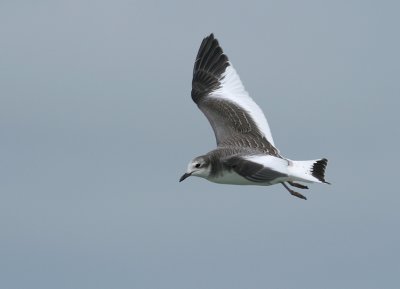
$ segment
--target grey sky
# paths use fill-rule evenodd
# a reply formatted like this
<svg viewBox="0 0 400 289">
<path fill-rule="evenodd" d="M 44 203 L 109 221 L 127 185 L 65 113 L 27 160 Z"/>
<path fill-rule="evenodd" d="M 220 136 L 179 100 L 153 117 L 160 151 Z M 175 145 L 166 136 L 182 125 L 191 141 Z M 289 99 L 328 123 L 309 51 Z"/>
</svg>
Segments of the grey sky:
<svg viewBox="0 0 400 289">
<path fill-rule="evenodd" d="M 0 176 L 0 288 L 133 288 L 144 289 L 231 288 L 333 289 L 342 288 L 399 288 L 400 261 L 400 198 L 398 189 L 400 76 L 399 4 L 395 1 L 244 1 L 240 4 L 211 1 L 8 1 L 0 1 Z M 328 157 L 327 178 L 333 186 L 313 185 L 307 193 L 307 202 L 294 198 L 281 186 L 261 187 L 222 186 L 195 178 L 177 183 L 190 159 L 214 148 L 215 142 L 210 125 L 190 99 L 192 65 L 201 40 L 211 32 L 215 33 L 250 94 L 266 114 L 276 143 L 283 155 L 298 160 Z"/>
</svg>

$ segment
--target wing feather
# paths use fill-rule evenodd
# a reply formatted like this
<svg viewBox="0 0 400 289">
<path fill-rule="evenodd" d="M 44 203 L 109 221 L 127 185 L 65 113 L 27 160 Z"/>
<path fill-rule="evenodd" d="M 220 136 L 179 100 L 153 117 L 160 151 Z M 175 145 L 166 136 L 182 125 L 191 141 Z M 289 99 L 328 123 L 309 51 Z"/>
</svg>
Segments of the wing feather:
<svg viewBox="0 0 400 289">
<path fill-rule="evenodd" d="M 233 169 L 235 172 L 248 180 L 255 182 L 265 182 L 267 183 L 276 181 L 281 178 L 286 178 L 288 176 L 281 167 L 274 168 L 274 163 L 283 161 L 282 159 L 273 157 L 268 158 L 273 158 L 277 160 L 272 159 L 271 166 L 265 166 L 263 163 L 257 162 L 257 157 L 253 157 L 251 160 L 245 157 L 238 156 L 234 156 L 229 158 L 224 162 L 227 167 Z"/>
<path fill-rule="evenodd" d="M 210 123 L 214 131 L 218 145 L 221 146 L 237 142 L 240 137 L 251 137 L 257 145 L 257 147 L 264 147 L 266 151 L 272 154 L 280 154 L 275 147 L 268 123 L 262 111 L 259 107 L 251 98 L 246 91 L 238 75 L 220 46 L 213 34 L 207 37 L 202 42 L 194 65 L 192 85 L 192 99 L 206 116 Z"/>
</svg>

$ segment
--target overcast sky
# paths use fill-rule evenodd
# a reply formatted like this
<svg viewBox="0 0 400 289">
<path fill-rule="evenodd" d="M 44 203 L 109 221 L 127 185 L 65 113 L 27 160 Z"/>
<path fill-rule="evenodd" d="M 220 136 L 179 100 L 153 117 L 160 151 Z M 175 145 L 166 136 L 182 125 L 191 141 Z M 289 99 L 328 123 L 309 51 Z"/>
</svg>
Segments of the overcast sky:
<svg viewBox="0 0 400 289">
<path fill-rule="evenodd" d="M 194 289 L 283 289 L 400 288 L 400 259 L 399 120 L 400 72 L 399 3 L 395 1 L 244 1 L 240 5 L 231 1 L 15 1 L 1 0 L 0 8 L 0 287 L 10 289 L 34 288 L 47 289 L 81 288 Z M 202 39 L 212 31 L 238 72 L 246 88 L 267 116 L 276 144 L 284 156 L 298 160 L 328 157 L 327 179 L 332 185 L 312 185 L 305 201 L 293 197 L 280 185 L 267 187 L 218 185 L 197 177 L 177 183 L 189 160 L 216 147 L 210 125 L 190 98 L 193 62 Z"/>
</svg>

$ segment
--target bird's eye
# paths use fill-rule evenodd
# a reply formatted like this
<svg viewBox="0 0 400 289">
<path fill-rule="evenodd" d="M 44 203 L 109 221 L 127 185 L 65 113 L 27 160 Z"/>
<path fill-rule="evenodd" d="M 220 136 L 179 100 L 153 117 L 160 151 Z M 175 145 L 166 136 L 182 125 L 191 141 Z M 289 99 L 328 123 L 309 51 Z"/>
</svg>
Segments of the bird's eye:
<svg viewBox="0 0 400 289">
<path fill-rule="evenodd" d="M 200 167 L 200 163 L 196 163 L 195 166 L 197 168 L 199 168 Z"/>
</svg>

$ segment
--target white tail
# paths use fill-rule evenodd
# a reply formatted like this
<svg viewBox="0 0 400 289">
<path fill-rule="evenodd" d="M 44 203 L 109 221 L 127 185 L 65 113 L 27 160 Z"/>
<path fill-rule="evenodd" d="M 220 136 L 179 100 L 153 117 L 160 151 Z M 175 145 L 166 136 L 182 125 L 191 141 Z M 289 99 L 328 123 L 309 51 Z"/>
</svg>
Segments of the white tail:
<svg viewBox="0 0 400 289">
<path fill-rule="evenodd" d="M 293 180 L 301 181 L 305 182 L 326 183 L 330 184 L 325 181 L 325 171 L 327 164 L 327 159 L 323 158 L 318 160 L 298 161 L 291 161 L 291 162 L 288 168 L 289 176 L 293 178 Z"/>
</svg>

